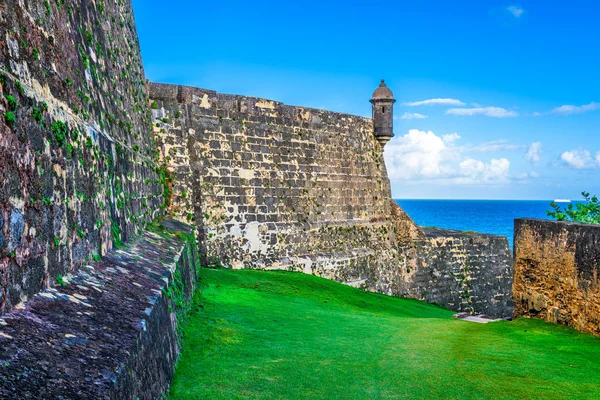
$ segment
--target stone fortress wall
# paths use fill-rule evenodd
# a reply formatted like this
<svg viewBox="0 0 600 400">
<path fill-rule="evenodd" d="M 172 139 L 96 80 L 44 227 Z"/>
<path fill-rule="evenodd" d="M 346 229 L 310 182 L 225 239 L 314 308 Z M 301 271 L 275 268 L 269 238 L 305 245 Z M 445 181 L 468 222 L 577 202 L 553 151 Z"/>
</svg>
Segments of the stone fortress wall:
<svg viewBox="0 0 600 400">
<path fill-rule="evenodd" d="M 0 368 L 0 397 L 14 398 L 25 387 L 30 398 L 53 396 L 59 388 L 96 398 L 155 398 L 166 392 L 178 354 L 177 319 L 184 311 L 171 296 L 182 291 L 188 302 L 195 285 L 196 266 L 220 264 L 235 268 L 286 269 L 319 275 L 367 290 L 433 302 L 454 310 L 502 316 L 512 315 L 512 269 L 506 237 L 419 228 L 392 199 L 381 148 L 391 136 L 393 99 L 388 89 L 380 87 L 384 105 L 374 101 L 374 119 L 283 104 L 259 98 L 221 94 L 208 90 L 147 82 L 143 70 L 130 0 L 6 0 L 0 6 Z M 167 213 L 196 227 L 175 222 L 147 225 Z M 69 367 L 61 370 L 47 368 L 58 360 Z"/>
<path fill-rule="evenodd" d="M 391 198 L 390 185 L 382 155 L 382 146 L 389 137 L 375 138 L 373 119 L 301 107 L 295 107 L 259 98 L 220 94 L 209 90 L 149 83 L 145 80 L 130 2 L 116 1 L 59 2 L 49 6 L 43 1 L 11 1 L 0 8 L 2 110 L 0 147 L 2 179 L 0 197 L 0 315 L 54 284 L 57 277 L 73 273 L 89 260 L 106 254 L 112 247 L 142 232 L 146 223 L 165 211 L 199 227 L 199 240 L 205 265 L 219 263 L 236 268 L 286 269 L 316 274 L 368 290 L 423 299 L 459 310 L 482 311 L 488 308 L 477 305 L 507 294 L 505 264 L 495 265 L 478 256 L 490 276 L 503 276 L 496 294 L 469 290 L 469 285 L 477 281 L 476 270 L 456 271 L 471 254 L 452 259 L 452 265 L 432 261 L 433 246 L 464 251 L 463 234 L 443 244 L 426 236 Z M 376 117 L 389 122 L 380 133 L 391 136 L 392 99 L 386 99 L 385 107 L 374 107 Z M 436 258 L 453 257 L 450 249 Z M 171 183 L 166 167 L 175 174 Z M 503 314 L 511 313 L 507 302 Z M 429 277 L 430 266 L 437 271 Z"/>
<path fill-rule="evenodd" d="M 63 393 L 96 398 L 157 398 L 167 390 L 178 354 L 177 321 L 185 301 L 171 298 L 174 292 L 183 293 L 189 303 L 198 265 L 220 264 L 235 268 L 285 269 L 314 274 L 378 293 L 416 298 L 455 310 L 499 316 L 512 316 L 514 295 L 516 316 L 541 318 L 599 336 L 598 275 L 599 227 L 534 220 L 516 220 L 513 267 L 506 237 L 418 227 L 392 199 L 381 148 L 392 135 L 393 96 L 380 86 L 383 102 L 374 102 L 374 119 L 287 105 L 265 99 L 222 94 L 209 90 L 146 82 L 130 0 L 6 0 L 0 4 L 0 369 L 0 398 L 47 398 Z M 167 213 L 196 227 L 173 221 L 147 225 Z M 51 368 L 59 361 L 67 368 Z"/>
<path fill-rule="evenodd" d="M 507 238 L 447 231 L 423 232 L 393 200 L 383 158 L 383 148 L 374 134 L 373 120 L 334 112 L 285 105 L 274 101 L 251 97 L 221 94 L 210 90 L 173 85 L 149 83 L 154 132 L 159 138 L 161 153 L 174 173 L 174 193 L 171 210 L 179 219 L 199 225 L 207 263 L 239 268 L 284 269 L 314 274 L 372 291 L 399 296 L 408 296 L 436 303 L 458 311 L 481 312 L 496 316 L 512 315 L 512 271 Z"/>
<path fill-rule="evenodd" d="M 86 398 L 103 399 L 161 398 L 169 386 L 178 354 L 177 320 L 194 288 L 198 259 L 193 228 L 174 221 L 157 227 L 158 233 L 148 231 L 147 223 L 164 214 L 167 173 L 160 163 L 147 104 L 147 89 L 131 5 L 129 0 L 6 0 L 0 3 L 0 399 Z M 174 292 L 184 294 L 185 298 L 172 299 Z"/>
<path fill-rule="evenodd" d="M 146 84 L 134 19 L 130 1 L 100 0 L 69 1 L 5 0 L 0 6 L 0 315 L 30 298 L 36 293 L 54 284 L 55 277 L 73 272 L 93 255 L 103 255 L 116 244 L 142 232 L 145 223 L 160 214 L 164 202 L 155 143 L 150 131 Z"/>
</svg>

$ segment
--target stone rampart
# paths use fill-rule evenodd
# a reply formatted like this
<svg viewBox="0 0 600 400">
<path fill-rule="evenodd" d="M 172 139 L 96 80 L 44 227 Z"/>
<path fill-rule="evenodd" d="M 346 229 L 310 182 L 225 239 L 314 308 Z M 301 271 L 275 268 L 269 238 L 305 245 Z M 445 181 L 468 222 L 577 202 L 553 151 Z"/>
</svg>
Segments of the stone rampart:
<svg viewBox="0 0 600 400">
<path fill-rule="evenodd" d="M 418 295 L 429 302 L 440 304 L 446 308 L 462 312 L 481 313 L 496 317 L 511 317 L 513 306 L 511 293 L 512 279 L 512 259 L 506 237 L 486 234 L 437 229 L 425 229 L 427 240 L 420 248 L 417 258 L 417 266 L 413 275 L 409 280 L 411 286 L 408 292 Z"/>
<path fill-rule="evenodd" d="M 336 269 L 344 265 L 363 262 L 369 255 L 379 257 L 377 249 L 389 246 L 389 241 L 406 241 L 422 236 L 422 232 L 390 198 L 390 186 L 382 156 L 381 146 L 374 137 L 371 119 L 320 110 L 289 106 L 265 99 L 219 94 L 213 91 L 186 87 L 150 83 L 150 93 L 155 131 L 159 137 L 163 155 L 175 173 L 173 212 L 183 220 L 194 221 L 202 227 L 209 263 L 219 263 L 236 268 Z"/>
<path fill-rule="evenodd" d="M 438 231 L 428 237 L 392 199 L 380 143 L 376 140 L 371 119 L 326 111 L 286 105 L 265 99 L 221 94 L 209 90 L 173 85 L 150 83 L 150 99 L 154 128 L 162 155 L 175 174 L 172 210 L 181 220 L 195 223 L 201 230 L 200 242 L 205 245 L 207 262 L 235 268 L 286 269 L 318 275 L 368 290 L 399 296 L 409 296 L 440 304 L 451 309 L 505 316 L 512 314 L 510 252 L 506 238 Z"/>
</svg>

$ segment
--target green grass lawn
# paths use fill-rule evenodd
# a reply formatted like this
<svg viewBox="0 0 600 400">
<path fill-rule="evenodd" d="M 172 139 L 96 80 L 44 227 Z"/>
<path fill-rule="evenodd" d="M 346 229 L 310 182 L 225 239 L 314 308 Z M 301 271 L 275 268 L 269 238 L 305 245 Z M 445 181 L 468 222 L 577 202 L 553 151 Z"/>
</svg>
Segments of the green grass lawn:
<svg viewBox="0 0 600 400">
<path fill-rule="evenodd" d="M 279 272 L 214 270 L 203 269 L 201 273 L 201 290 L 195 298 L 196 308 L 185 327 L 184 347 L 169 399 L 385 399 L 408 398 L 439 399 L 551 399 L 600 398 L 600 340 L 567 328 L 533 320 L 479 324 L 451 319 L 452 312 L 416 301 L 368 293 L 323 279 L 298 273 Z"/>
</svg>

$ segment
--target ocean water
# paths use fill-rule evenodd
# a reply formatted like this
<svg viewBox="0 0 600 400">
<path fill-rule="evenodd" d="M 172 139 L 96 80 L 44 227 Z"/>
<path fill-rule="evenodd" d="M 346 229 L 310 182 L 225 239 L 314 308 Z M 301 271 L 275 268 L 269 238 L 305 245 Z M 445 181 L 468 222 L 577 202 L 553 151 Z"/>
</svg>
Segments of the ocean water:
<svg viewBox="0 0 600 400">
<path fill-rule="evenodd" d="M 510 200 L 410 200 L 396 199 L 398 203 L 419 226 L 430 226 L 458 230 L 466 230 L 507 236 L 511 249 L 513 245 L 514 218 L 531 218 L 550 219 L 546 215 L 546 211 L 551 209 L 550 204 L 552 200 L 532 201 Z M 561 206 L 566 205 L 561 202 Z"/>
</svg>

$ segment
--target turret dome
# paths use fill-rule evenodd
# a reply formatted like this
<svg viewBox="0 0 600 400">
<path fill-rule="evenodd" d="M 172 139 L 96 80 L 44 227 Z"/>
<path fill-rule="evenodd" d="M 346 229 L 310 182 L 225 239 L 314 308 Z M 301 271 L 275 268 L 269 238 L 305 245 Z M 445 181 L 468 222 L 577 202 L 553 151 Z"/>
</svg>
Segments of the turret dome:
<svg viewBox="0 0 600 400">
<path fill-rule="evenodd" d="M 382 79 L 380 84 L 378 88 L 374 91 L 372 98 L 372 100 L 386 99 L 393 100 L 394 98 L 392 91 L 387 87 L 384 80 Z"/>
</svg>

